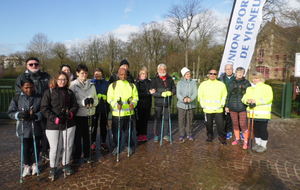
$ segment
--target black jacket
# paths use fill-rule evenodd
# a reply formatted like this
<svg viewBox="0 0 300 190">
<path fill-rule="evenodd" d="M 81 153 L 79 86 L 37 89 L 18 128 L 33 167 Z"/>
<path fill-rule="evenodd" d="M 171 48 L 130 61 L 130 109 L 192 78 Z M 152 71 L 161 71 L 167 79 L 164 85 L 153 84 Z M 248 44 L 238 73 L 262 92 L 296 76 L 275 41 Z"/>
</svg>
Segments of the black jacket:
<svg viewBox="0 0 300 190">
<path fill-rule="evenodd" d="M 78 109 L 78 106 L 74 92 L 67 88 L 57 88 L 57 87 L 53 89 L 48 89 L 45 93 L 42 99 L 41 108 L 41 110 L 44 115 L 47 119 L 47 124 L 46 129 L 51 130 L 57 130 L 61 129 L 62 130 L 66 128 L 65 123 L 64 123 L 57 125 L 54 122 L 56 117 L 61 114 L 66 113 L 66 109 L 68 112 L 72 112 L 74 117 L 76 117 L 75 116 Z M 74 126 L 75 126 L 74 118 L 72 120 L 67 119 L 67 126 L 68 128 Z"/>
<path fill-rule="evenodd" d="M 44 92 L 49 88 L 49 84 L 50 76 L 48 73 L 40 71 L 33 73 L 28 70 L 27 70 L 19 76 L 18 77 L 16 80 L 15 88 L 16 92 L 16 94 L 20 94 L 21 92 L 21 81 L 22 81 L 27 78 L 31 79 L 34 83 L 34 86 L 36 95 L 42 97 Z"/>
<path fill-rule="evenodd" d="M 164 100 L 164 97 L 161 96 L 162 92 L 169 91 L 171 91 L 173 94 L 174 96 L 176 93 L 176 87 L 174 82 L 171 76 L 167 75 L 167 77 L 165 81 L 162 80 L 157 73 L 156 77 L 151 80 L 151 89 L 155 89 L 157 91 L 153 94 L 155 101 L 155 106 L 158 107 L 167 106 L 171 103 L 172 95 L 169 99 L 170 102 L 165 101 L 165 104 L 163 104 Z"/>
<path fill-rule="evenodd" d="M 137 107 L 140 108 L 151 108 L 152 97 L 149 91 L 151 86 L 151 81 L 148 79 L 144 79 L 146 80 L 137 80 L 135 83 L 136 87 L 137 87 L 139 99 Z"/>
<path fill-rule="evenodd" d="M 243 96 L 246 92 L 246 89 L 251 86 L 250 82 L 244 78 L 240 80 L 237 80 L 235 79 L 229 84 L 228 89 L 228 93 L 226 103 L 226 107 L 228 107 L 230 111 L 238 112 L 245 111 L 247 106 L 244 104 L 243 104 L 241 100 Z"/>
<path fill-rule="evenodd" d="M 24 138 L 32 138 L 32 123 L 34 126 L 34 132 L 35 136 L 41 136 L 42 134 L 42 129 L 41 124 L 42 114 L 40 111 L 41 98 L 35 94 L 31 96 L 28 96 L 22 92 L 19 94 L 15 95 L 15 96 L 11 101 L 10 105 L 8 109 L 8 114 L 11 119 L 13 119 L 17 120 L 17 125 L 16 132 L 19 137 L 22 133 L 22 124 L 23 126 L 23 132 Z M 20 111 L 29 111 L 31 107 L 33 108 L 33 112 L 37 117 L 37 119 L 33 121 L 34 120 L 27 120 L 21 121 L 17 118 Z"/>
</svg>

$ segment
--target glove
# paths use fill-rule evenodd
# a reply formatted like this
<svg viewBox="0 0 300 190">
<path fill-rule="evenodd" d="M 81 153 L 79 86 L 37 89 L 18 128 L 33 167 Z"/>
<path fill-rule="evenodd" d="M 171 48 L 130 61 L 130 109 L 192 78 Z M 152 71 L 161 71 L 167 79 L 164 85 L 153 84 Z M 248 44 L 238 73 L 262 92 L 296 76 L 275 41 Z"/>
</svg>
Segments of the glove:
<svg viewBox="0 0 300 190">
<path fill-rule="evenodd" d="M 250 103 L 249 105 L 249 109 L 250 107 L 251 109 L 255 107 L 256 107 L 256 103 Z"/>
<path fill-rule="evenodd" d="M 167 96 L 172 96 L 172 92 L 171 91 L 167 91 L 166 90 Z"/>
<path fill-rule="evenodd" d="M 102 98 L 102 99 L 106 101 L 107 99 L 107 95 L 104 95 L 103 93 Z"/>
<path fill-rule="evenodd" d="M 30 118 L 30 114 L 29 111 L 21 111 L 20 113 L 19 111 L 18 118 L 18 119 L 27 120 L 31 119 Z"/>
<path fill-rule="evenodd" d="M 165 98 L 166 96 L 167 98 L 167 90 L 166 92 L 162 92 L 161 95 L 161 96 Z"/>
<path fill-rule="evenodd" d="M 71 120 L 75 117 L 74 116 L 73 112 L 69 112 L 69 116 L 68 119 Z"/>
<path fill-rule="evenodd" d="M 38 116 L 36 114 L 32 113 L 30 116 L 30 120 L 33 120 L 34 121 L 38 119 Z"/>
<path fill-rule="evenodd" d="M 94 99 L 92 98 L 90 98 L 90 105 L 93 105 L 94 103 Z"/>
<path fill-rule="evenodd" d="M 60 122 L 60 119 L 61 118 L 57 117 L 54 119 L 54 123 L 57 125 L 58 125 L 62 122 Z"/>
<path fill-rule="evenodd" d="M 90 106 L 94 104 L 94 99 L 92 98 L 86 98 L 84 101 L 84 105 L 86 106 Z"/>
<path fill-rule="evenodd" d="M 98 99 L 101 99 L 103 95 L 100 93 L 98 94 L 97 95 Z"/>
</svg>

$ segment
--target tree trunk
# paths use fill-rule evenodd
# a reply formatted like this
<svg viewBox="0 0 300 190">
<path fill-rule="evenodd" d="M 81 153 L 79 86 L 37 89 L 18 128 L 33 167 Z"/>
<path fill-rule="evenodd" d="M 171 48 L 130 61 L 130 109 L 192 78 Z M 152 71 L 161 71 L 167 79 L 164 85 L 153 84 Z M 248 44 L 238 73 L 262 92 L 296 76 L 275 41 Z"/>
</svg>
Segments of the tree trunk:
<svg viewBox="0 0 300 190">
<path fill-rule="evenodd" d="M 198 56 L 197 61 L 196 72 L 196 76 L 194 77 L 198 79 L 199 77 L 200 63 L 200 56 Z"/>
<path fill-rule="evenodd" d="M 188 42 L 185 42 L 185 65 L 188 69 Z"/>
</svg>

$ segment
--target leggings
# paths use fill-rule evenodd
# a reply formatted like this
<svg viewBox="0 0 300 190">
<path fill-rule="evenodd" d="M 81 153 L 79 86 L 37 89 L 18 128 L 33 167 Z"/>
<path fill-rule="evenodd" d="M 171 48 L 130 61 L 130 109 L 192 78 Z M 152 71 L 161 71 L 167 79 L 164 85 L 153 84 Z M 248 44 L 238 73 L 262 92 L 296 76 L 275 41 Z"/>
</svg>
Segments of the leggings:
<svg viewBox="0 0 300 190">
<path fill-rule="evenodd" d="M 34 163 L 35 163 L 34 147 L 33 138 L 24 138 L 23 141 L 24 151 L 23 149 L 24 164 L 30 166 Z M 40 141 L 41 137 L 37 137 L 36 135 L 36 141 L 37 155 L 39 155 L 40 149 L 39 143 L 38 142 Z M 39 156 L 37 156 L 37 157 L 39 161 Z"/>
<path fill-rule="evenodd" d="M 256 120 L 254 118 L 254 136 L 257 138 L 261 138 L 263 140 L 268 140 L 268 132 L 267 130 L 268 120 L 262 120 L 264 121 Z"/>
</svg>

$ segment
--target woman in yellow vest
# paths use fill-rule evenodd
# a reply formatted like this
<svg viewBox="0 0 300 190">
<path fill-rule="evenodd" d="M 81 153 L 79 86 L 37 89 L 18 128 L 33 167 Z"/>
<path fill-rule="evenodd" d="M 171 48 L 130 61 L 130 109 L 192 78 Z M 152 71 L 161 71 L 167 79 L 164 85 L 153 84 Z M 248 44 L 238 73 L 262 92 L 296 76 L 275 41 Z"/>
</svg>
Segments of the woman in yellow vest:
<svg viewBox="0 0 300 190">
<path fill-rule="evenodd" d="M 267 149 L 268 133 L 267 128 L 268 122 L 271 118 L 271 110 L 273 98 L 273 94 L 271 86 L 264 84 L 265 80 L 262 73 L 255 72 L 250 75 L 250 79 L 254 85 L 252 87 L 248 87 L 245 94 L 242 99 L 242 102 L 247 105 L 248 105 L 247 110 L 248 114 L 246 116 L 254 118 L 254 127 L 255 145 L 252 149 L 257 152 L 265 152 Z"/>
</svg>

